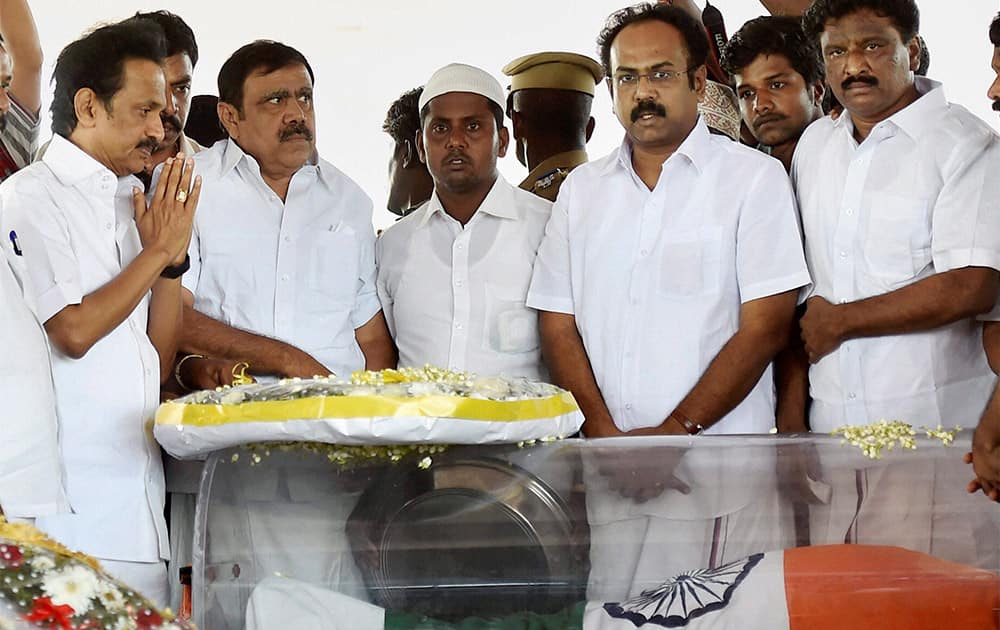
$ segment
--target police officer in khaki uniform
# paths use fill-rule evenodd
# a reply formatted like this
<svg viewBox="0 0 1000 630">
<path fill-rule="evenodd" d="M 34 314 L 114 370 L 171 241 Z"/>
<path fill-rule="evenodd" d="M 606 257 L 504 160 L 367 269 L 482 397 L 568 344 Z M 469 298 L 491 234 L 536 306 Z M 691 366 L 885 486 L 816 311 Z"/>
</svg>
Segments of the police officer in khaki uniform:
<svg viewBox="0 0 1000 630">
<path fill-rule="evenodd" d="M 512 78 L 506 111 L 511 118 L 517 159 L 531 171 L 519 187 L 551 201 L 555 200 L 561 184 L 572 169 L 588 160 L 585 147 L 593 132 L 595 123 L 590 114 L 596 85 L 603 79 L 603 70 L 598 62 L 586 56 L 568 52 L 545 52 L 523 56 L 503 67 L 503 73 Z"/>
</svg>

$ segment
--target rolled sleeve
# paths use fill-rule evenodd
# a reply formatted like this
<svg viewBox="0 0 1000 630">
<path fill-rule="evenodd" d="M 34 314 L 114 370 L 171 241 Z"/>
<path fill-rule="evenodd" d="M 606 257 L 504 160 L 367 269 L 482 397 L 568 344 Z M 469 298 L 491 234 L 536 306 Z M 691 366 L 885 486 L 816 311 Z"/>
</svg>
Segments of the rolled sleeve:
<svg viewBox="0 0 1000 630">
<path fill-rule="evenodd" d="M 794 197 L 790 183 L 779 163 L 769 161 L 755 179 L 751 186 L 741 211 L 737 233 L 737 275 L 742 303 L 809 286 L 810 278 L 804 257 L 802 239 Z"/>
<path fill-rule="evenodd" d="M 389 268 L 389 262 L 387 259 L 385 250 L 386 244 L 386 232 L 376 239 L 376 262 L 377 284 L 377 296 L 389 330 L 392 337 L 396 338 L 395 321 L 393 310 L 393 298 L 388 286 Z"/>
<path fill-rule="evenodd" d="M 569 216 L 568 211 L 572 194 L 570 178 L 563 186 L 555 203 L 536 257 L 526 302 L 527 307 L 539 310 L 569 314 L 575 314 L 573 295 L 573 285 L 571 255 L 569 239 Z"/>
<path fill-rule="evenodd" d="M 932 253 L 935 270 L 941 272 L 972 266 L 987 267 L 1000 270 L 1000 179 L 995 175 L 1000 162 L 1000 142 L 991 134 L 984 134 L 954 153 L 957 163 L 946 171 L 942 188 L 935 202 L 932 214 Z"/>
</svg>

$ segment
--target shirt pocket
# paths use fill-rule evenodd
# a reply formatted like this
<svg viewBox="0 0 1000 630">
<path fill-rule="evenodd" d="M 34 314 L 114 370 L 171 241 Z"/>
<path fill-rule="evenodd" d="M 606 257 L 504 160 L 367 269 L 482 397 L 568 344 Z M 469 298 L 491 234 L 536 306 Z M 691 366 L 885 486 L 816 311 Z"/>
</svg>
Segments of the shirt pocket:
<svg viewBox="0 0 1000 630">
<path fill-rule="evenodd" d="M 720 289 L 722 227 L 712 226 L 704 226 L 699 228 L 672 232 L 664 236 L 661 248 L 658 289 L 664 296 L 674 298 L 686 298 L 716 294 Z"/>
<path fill-rule="evenodd" d="M 520 290 L 488 284 L 485 287 L 485 316 L 483 345 L 486 350 L 506 354 L 518 354 L 536 351 L 540 346 L 537 311 L 526 307 L 526 289 Z"/>
<path fill-rule="evenodd" d="M 359 266 L 360 245 L 355 230 L 350 226 L 339 224 L 315 232 L 303 239 L 310 244 L 302 254 L 306 257 L 306 286 L 320 301 L 343 305 L 353 305 L 361 282 Z"/>
<path fill-rule="evenodd" d="M 868 222 L 863 248 L 869 275 L 893 282 L 905 282 L 917 276 L 932 260 L 929 203 L 927 199 L 893 194 L 880 193 L 872 195 L 872 201 L 868 214 Z"/>
</svg>

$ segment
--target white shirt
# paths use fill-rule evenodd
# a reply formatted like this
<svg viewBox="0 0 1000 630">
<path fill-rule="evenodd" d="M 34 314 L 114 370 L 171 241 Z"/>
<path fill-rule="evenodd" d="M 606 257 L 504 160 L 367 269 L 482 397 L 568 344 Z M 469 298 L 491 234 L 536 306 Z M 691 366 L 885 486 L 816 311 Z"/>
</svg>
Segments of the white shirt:
<svg viewBox="0 0 1000 630">
<path fill-rule="evenodd" d="M 0 255 L 0 343 L 5 357 L 0 363 L 0 396 L 4 409 L 0 423 L 0 505 L 7 517 L 32 518 L 42 515 L 67 511 L 69 507 L 63 484 L 63 470 L 60 457 L 55 402 L 46 335 L 22 297 L 22 290 L 4 256 Z M 15 237 L 2 244 L 5 253 L 13 258 Z"/>
<path fill-rule="evenodd" d="M 164 516 L 164 481 L 159 447 L 152 437 L 151 423 L 159 401 L 159 359 L 147 335 L 148 294 L 126 320 L 95 344 L 82 359 L 75 360 L 51 348 L 51 360 L 69 498 L 76 513 L 38 518 L 36 525 L 67 546 L 104 559 L 151 562 L 168 557 Z M 21 273 L 26 298 L 41 323 L 113 280 L 142 251 L 131 205 L 131 187 L 142 185 L 135 177 L 117 178 L 113 173 L 63 137 L 55 135 L 43 158 L 18 172 L 0 188 L 5 233 L 16 230 L 24 262 L 14 268 Z"/>
<path fill-rule="evenodd" d="M 921 98 L 877 125 L 859 146 L 854 139 L 850 115 L 818 120 L 805 131 L 794 155 L 792 173 L 800 205 L 808 261 L 814 284 L 807 296 L 821 296 L 833 303 L 852 302 L 896 290 L 937 273 L 969 266 L 1000 268 L 1000 147 L 990 127 L 963 108 L 946 102 L 941 84 L 918 77 L 915 82 Z M 867 424 L 881 419 L 906 421 L 916 426 L 976 426 L 995 380 L 983 353 L 980 326 L 970 319 L 925 332 L 849 340 L 809 369 L 813 402 L 810 420 L 814 431 L 829 432 L 842 425 Z"/>
<path fill-rule="evenodd" d="M 344 377 L 365 366 L 364 356 L 355 338 L 355 331 L 378 313 L 371 201 L 354 181 L 325 161 L 304 165 L 292 177 L 284 203 L 263 181 L 257 161 L 243 151 L 230 139 L 195 155 L 195 172 L 203 176 L 203 184 L 190 247 L 191 268 L 182 281 L 195 297 L 195 309 L 228 325 L 286 342 L 307 352 L 333 372 Z"/>
<path fill-rule="evenodd" d="M 603 159 L 576 168 L 562 185 L 538 255 L 527 303 L 534 308 L 574 315 L 598 385 L 617 427 L 623 431 L 659 425 L 693 387 L 722 347 L 738 329 L 741 304 L 801 287 L 809 282 L 790 184 L 780 162 L 721 136 L 711 135 L 701 118 L 692 132 L 664 163 L 656 186 L 651 192 L 633 170 L 628 142 Z M 769 368 L 747 398 L 707 432 L 711 433 L 765 433 L 775 424 L 772 377 Z"/>
<path fill-rule="evenodd" d="M 399 365 L 417 367 L 429 364 L 485 375 L 522 376 L 538 380 L 544 373 L 541 361 L 537 311 L 524 305 L 536 253 L 550 215 L 552 203 L 512 186 L 500 176 L 472 218 L 463 226 L 445 212 L 436 193 L 422 207 L 385 231 L 377 242 L 379 299 L 399 351 Z"/>
</svg>

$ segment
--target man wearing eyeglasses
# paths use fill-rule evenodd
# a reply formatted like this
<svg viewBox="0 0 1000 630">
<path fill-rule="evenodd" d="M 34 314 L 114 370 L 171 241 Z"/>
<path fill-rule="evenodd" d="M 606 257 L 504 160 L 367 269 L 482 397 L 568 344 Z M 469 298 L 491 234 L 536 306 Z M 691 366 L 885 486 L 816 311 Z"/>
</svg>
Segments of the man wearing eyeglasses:
<svg viewBox="0 0 1000 630">
<path fill-rule="evenodd" d="M 766 433 L 776 424 L 770 362 L 787 343 L 799 288 L 809 283 L 789 180 L 779 161 L 709 131 L 697 110 L 705 86 L 708 43 L 701 25 L 680 8 L 642 3 L 612 14 L 598 40 L 616 114 L 626 133 L 620 148 L 605 158 L 578 167 L 563 184 L 537 258 L 526 304 L 539 310 L 543 351 L 553 382 L 571 390 L 586 416 L 583 431 L 587 437 L 712 433 Z M 781 546 L 779 527 L 756 536 L 748 528 L 726 546 L 720 519 L 736 525 L 775 493 L 765 492 L 774 472 L 768 456 L 740 463 L 739 481 L 756 480 L 748 486 L 719 483 L 734 478 L 730 464 L 692 451 L 679 462 L 660 461 L 655 469 L 641 469 L 641 462 L 610 456 L 596 465 L 610 481 L 588 483 L 588 511 L 617 515 L 611 525 L 594 527 L 592 595 L 617 597 L 616 585 L 638 584 L 647 574 L 698 562 L 718 563 L 741 548 Z M 642 544 L 637 565 L 613 541 L 652 541 L 651 549 Z M 600 492 L 609 485 L 622 497 Z"/>
</svg>

